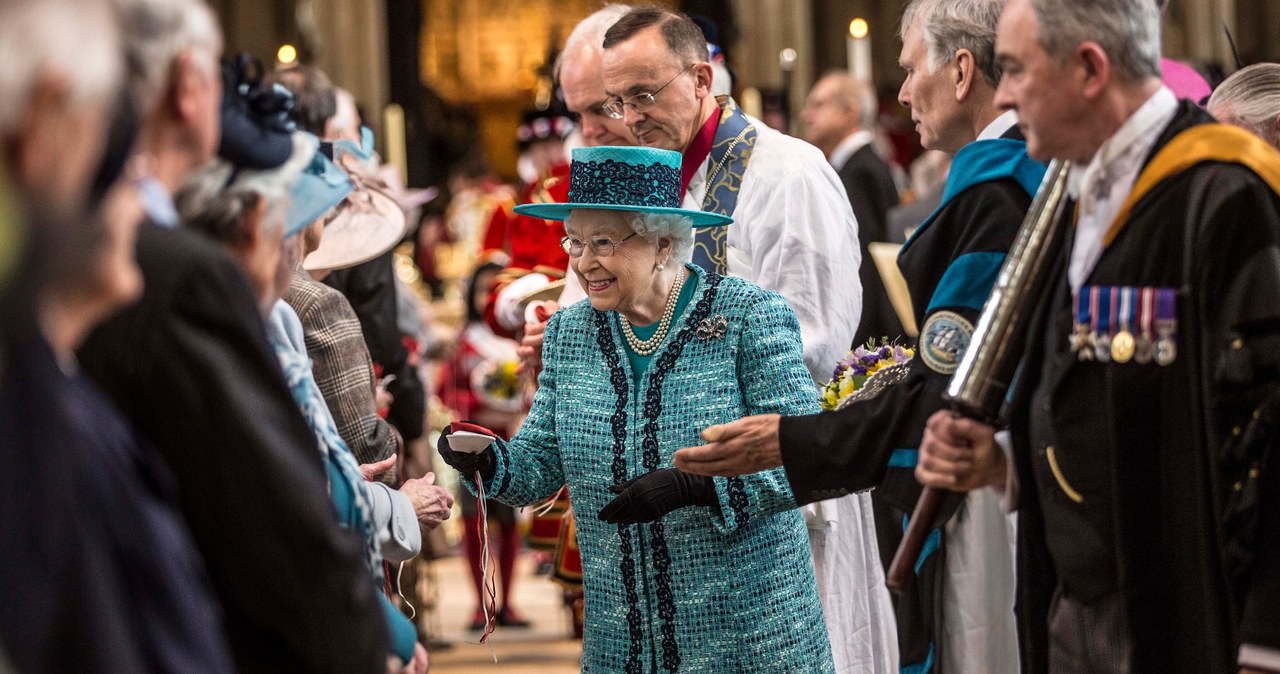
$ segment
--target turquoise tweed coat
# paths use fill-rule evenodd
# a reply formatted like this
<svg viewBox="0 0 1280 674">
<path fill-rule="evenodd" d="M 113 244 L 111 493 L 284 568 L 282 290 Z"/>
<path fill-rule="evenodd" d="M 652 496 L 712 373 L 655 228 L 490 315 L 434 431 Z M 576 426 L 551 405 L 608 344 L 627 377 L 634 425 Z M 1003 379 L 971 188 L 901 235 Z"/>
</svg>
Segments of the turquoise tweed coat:
<svg viewBox="0 0 1280 674">
<path fill-rule="evenodd" d="M 807 414 L 818 411 L 816 390 L 803 362 L 798 320 L 781 296 L 740 279 L 716 276 L 690 265 L 699 282 L 696 293 L 635 387 L 616 312 L 598 312 L 586 300 L 555 313 L 545 331 L 544 368 L 530 416 L 508 445 L 496 445 L 497 471 L 485 486 L 494 499 L 513 505 L 534 504 L 568 484 L 582 556 L 586 611 L 582 671 L 599 673 L 690 672 L 833 672 L 829 641 L 816 588 L 805 526 L 782 468 L 739 478 L 715 478 L 719 506 L 682 508 L 651 524 L 610 526 L 595 516 L 613 496 L 607 487 L 659 468 L 670 467 L 674 450 L 699 444 L 700 429 L 758 413 Z"/>
</svg>

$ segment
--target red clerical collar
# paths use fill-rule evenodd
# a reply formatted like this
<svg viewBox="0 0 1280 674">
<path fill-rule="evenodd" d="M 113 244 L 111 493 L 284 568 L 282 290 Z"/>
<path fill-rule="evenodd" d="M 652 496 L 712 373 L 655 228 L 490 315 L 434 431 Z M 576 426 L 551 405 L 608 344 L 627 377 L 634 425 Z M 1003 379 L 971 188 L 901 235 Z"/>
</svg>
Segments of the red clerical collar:
<svg viewBox="0 0 1280 674">
<path fill-rule="evenodd" d="M 713 145 L 715 134 L 720 118 L 719 109 L 709 117 L 691 143 L 683 156 L 682 165 L 682 195 L 688 191 L 689 184 L 693 177 L 706 160 Z"/>
</svg>

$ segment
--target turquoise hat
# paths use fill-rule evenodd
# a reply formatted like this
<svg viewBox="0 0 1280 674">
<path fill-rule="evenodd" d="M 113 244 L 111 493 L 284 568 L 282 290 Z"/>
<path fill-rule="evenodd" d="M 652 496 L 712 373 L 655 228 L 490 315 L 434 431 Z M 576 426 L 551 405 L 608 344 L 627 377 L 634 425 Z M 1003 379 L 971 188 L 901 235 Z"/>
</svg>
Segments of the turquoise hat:
<svg viewBox="0 0 1280 674">
<path fill-rule="evenodd" d="M 621 147 L 604 146 L 576 148 L 572 152 L 569 197 L 569 203 L 537 203 L 517 205 L 514 210 L 519 214 L 551 220 L 565 221 L 573 209 L 597 209 L 675 215 L 689 218 L 695 227 L 723 226 L 732 223 L 732 218 L 719 214 L 681 208 L 681 155 L 674 151 L 644 147 Z"/>
<path fill-rule="evenodd" d="M 340 169 L 321 151 L 316 151 L 311 161 L 295 183 L 291 191 L 291 198 L 286 217 L 286 237 L 297 234 L 340 203 L 354 189 L 346 173 Z"/>
</svg>

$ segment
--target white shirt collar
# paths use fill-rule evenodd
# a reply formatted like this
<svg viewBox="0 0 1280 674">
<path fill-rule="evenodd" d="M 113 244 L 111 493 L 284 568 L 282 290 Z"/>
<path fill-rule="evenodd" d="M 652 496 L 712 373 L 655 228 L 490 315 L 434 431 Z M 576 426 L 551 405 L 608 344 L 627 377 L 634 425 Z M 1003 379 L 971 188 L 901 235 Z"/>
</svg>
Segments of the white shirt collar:
<svg viewBox="0 0 1280 674">
<path fill-rule="evenodd" d="M 1178 107 L 1177 99 L 1168 88 L 1161 87 L 1104 142 L 1083 170 L 1073 167 L 1068 183 L 1069 195 L 1078 200 L 1079 214 L 1068 274 L 1072 288 L 1076 292 L 1086 282 L 1104 251 L 1104 238 L 1136 182 L 1144 161 L 1165 129 L 1176 115 Z"/>
<path fill-rule="evenodd" d="M 1177 104 L 1176 96 L 1166 87 L 1162 86 L 1122 124 L 1120 128 L 1098 148 L 1088 165 L 1073 167 L 1067 188 L 1071 197 L 1079 200 L 1086 188 L 1094 188 L 1102 182 L 1114 183 L 1131 172 L 1136 179 L 1143 161 L 1163 130 L 1176 114 Z"/>
<path fill-rule="evenodd" d="M 864 147 L 873 142 L 875 136 L 870 130 L 862 129 L 847 136 L 835 147 L 828 159 L 829 163 L 839 172 L 853 155 Z"/>
<path fill-rule="evenodd" d="M 172 197 L 168 191 L 156 180 L 148 176 L 138 179 L 137 186 L 141 204 L 148 218 L 155 224 L 171 229 L 176 228 L 179 223 L 179 215 Z"/>
<path fill-rule="evenodd" d="M 976 140 L 987 140 L 1000 138 L 1011 128 L 1018 122 L 1016 111 L 1012 110 L 1007 110 L 988 124 L 978 136 Z"/>
</svg>

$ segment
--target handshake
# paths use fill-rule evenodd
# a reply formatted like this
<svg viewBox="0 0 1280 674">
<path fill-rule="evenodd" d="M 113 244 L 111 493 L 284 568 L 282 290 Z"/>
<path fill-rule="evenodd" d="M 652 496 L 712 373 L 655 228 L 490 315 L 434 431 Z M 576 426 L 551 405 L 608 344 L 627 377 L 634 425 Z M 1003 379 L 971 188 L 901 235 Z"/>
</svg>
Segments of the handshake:
<svg viewBox="0 0 1280 674">
<path fill-rule="evenodd" d="M 716 506 L 718 501 L 714 483 L 711 477 L 684 472 L 676 468 L 664 468 L 649 472 L 622 483 L 609 486 L 609 491 L 617 495 L 597 513 L 599 519 L 611 524 L 632 524 L 655 521 L 674 510 L 689 506 Z M 493 477 L 496 470 L 494 443 L 502 441 L 489 429 L 464 421 L 455 421 L 445 428 L 436 447 L 445 462 L 468 477 L 477 473 L 486 481 Z"/>
</svg>

